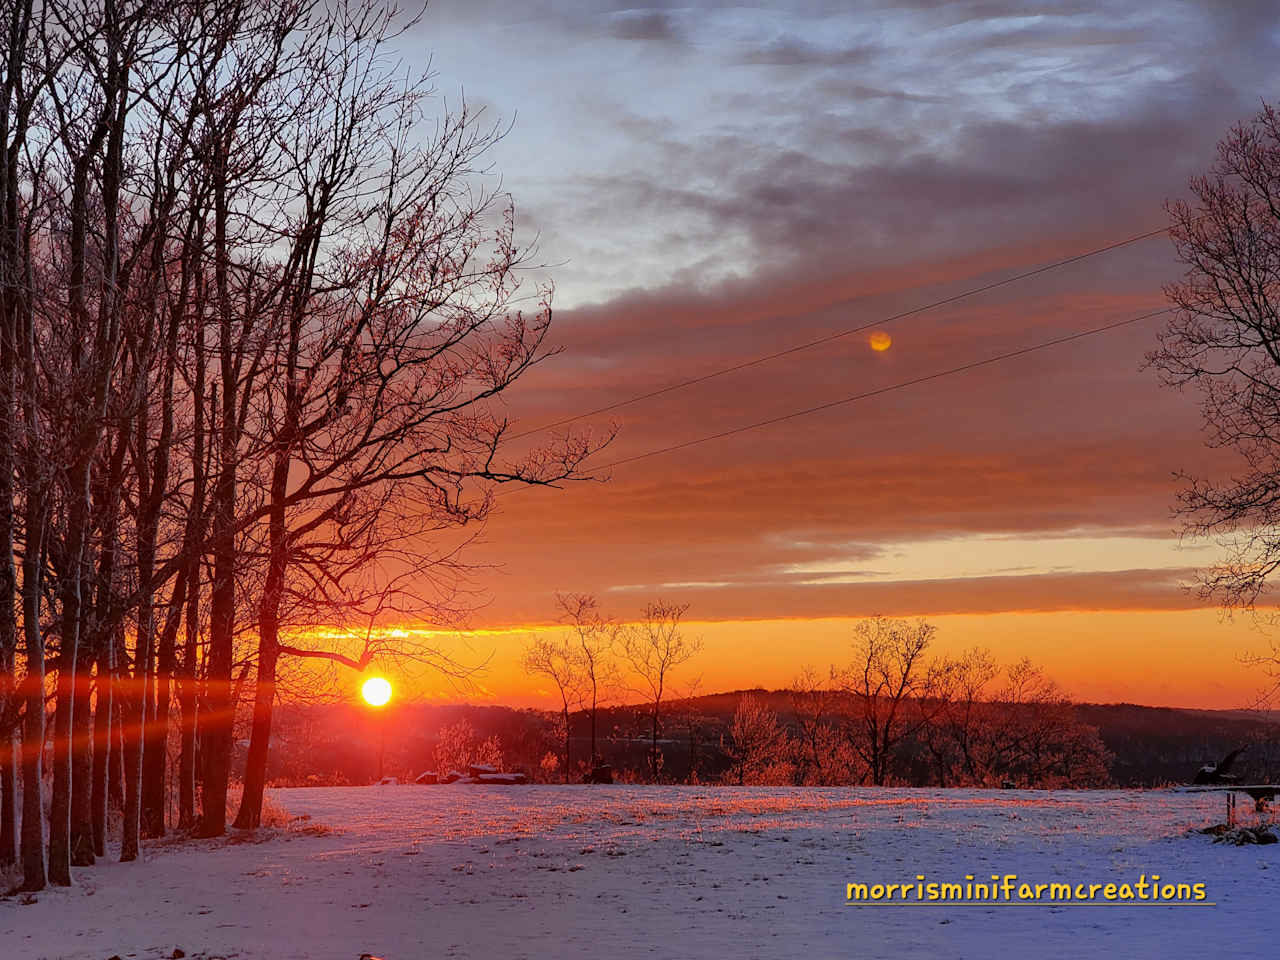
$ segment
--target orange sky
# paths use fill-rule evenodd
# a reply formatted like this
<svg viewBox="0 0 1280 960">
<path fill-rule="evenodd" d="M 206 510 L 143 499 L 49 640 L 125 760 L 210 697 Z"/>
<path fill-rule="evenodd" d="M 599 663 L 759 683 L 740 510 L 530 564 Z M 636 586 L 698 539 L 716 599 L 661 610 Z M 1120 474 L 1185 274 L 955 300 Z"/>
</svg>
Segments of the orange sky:
<svg viewBox="0 0 1280 960">
<path fill-rule="evenodd" d="M 555 591 L 592 593 L 621 620 L 655 597 L 687 603 L 707 646 L 696 667 L 706 690 L 786 684 L 802 665 L 838 662 L 853 618 L 877 613 L 927 617 L 938 624 L 940 650 L 987 645 L 1005 660 L 1030 655 L 1077 698 L 1229 708 L 1249 702 L 1258 683 L 1237 656 L 1267 645 L 1247 624 L 1228 624 L 1182 588 L 1221 554 L 1213 543 L 1178 546 L 1176 471 L 1218 477 L 1232 468 L 1230 455 L 1205 450 L 1196 395 L 1164 389 L 1143 361 L 1158 341 L 1159 319 L 613 469 L 611 462 L 980 360 L 1165 306 L 1162 287 L 1182 273 L 1167 238 L 1157 237 L 908 317 L 883 319 L 1166 224 L 1162 206 L 1213 160 L 1215 141 L 1274 85 L 1274 17 L 1267 5 L 1111 4 L 1025 16 L 1025 5 L 1002 0 L 841 8 L 786 0 L 762 10 L 697 4 L 635 17 L 603 3 L 533 5 L 518 15 L 486 1 L 433 6 L 410 41 L 436 53 L 437 85 L 514 124 L 493 158 L 556 288 L 552 341 L 563 349 L 502 398 L 516 434 L 862 324 L 882 325 L 893 346 L 875 352 L 865 332 L 577 422 L 572 428 L 620 432 L 595 462 L 603 483 L 503 493 L 481 540 L 466 552 L 476 610 L 473 663 L 493 655 L 471 696 L 518 702 L 535 696 L 515 666 L 524 626 L 553 620 Z M 513 459 L 555 436 L 552 430 L 516 442 Z"/>
<path fill-rule="evenodd" d="M 1027 655 L 1046 670 L 1072 698 L 1092 702 L 1137 702 L 1152 705 L 1234 709 L 1251 705 L 1264 680 L 1241 657 L 1265 645 L 1252 623 L 1224 621 L 1215 610 L 1186 611 L 1120 611 L 941 615 L 928 618 L 940 628 L 933 652 L 953 655 L 976 645 L 990 649 L 1003 664 Z M 689 622 L 687 631 L 705 641 L 702 653 L 676 675 L 674 689 L 679 696 L 697 680 L 697 691 L 704 693 L 759 687 L 786 687 L 803 666 L 814 666 L 821 672 L 848 662 L 853 620 L 845 618 Z M 555 691 L 522 674 L 518 652 L 530 633 L 556 630 L 555 624 L 473 632 L 464 638 L 442 633 L 437 642 L 464 663 L 485 664 L 469 685 L 446 682 L 433 673 L 394 669 L 388 674 L 399 683 L 398 697 L 546 707 L 555 705 Z M 636 699 L 623 690 L 615 699 Z"/>
<path fill-rule="evenodd" d="M 1029 655 L 1077 699 L 1232 709 L 1252 702 L 1262 681 L 1239 658 L 1267 644 L 1251 623 L 1230 623 L 1188 590 L 1197 571 L 1221 557 L 1215 543 L 1178 541 L 1175 470 L 1211 472 L 1229 467 L 1230 458 L 1203 447 L 1194 398 L 1162 389 L 1141 365 L 1159 324 L 1146 323 L 999 366 L 980 369 L 782 425 L 599 471 L 602 480 L 555 490 L 503 490 L 494 516 L 465 556 L 480 567 L 468 578 L 480 606 L 468 624 L 500 631 L 475 635 L 462 659 L 489 660 L 474 689 L 460 692 L 427 681 L 436 696 L 520 703 L 540 701 L 518 669 L 518 650 L 530 627 L 555 619 L 555 591 L 593 593 L 606 613 L 625 621 L 653 598 L 686 602 L 707 647 L 694 670 L 706 691 L 787 684 L 802 666 L 839 663 L 854 618 L 876 614 L 926 617 L 940 626 L 939 652 L 987 645 L 1005 662 Z M 897 325 L 889 351 L 873 351 L 866 336 L 612 412 L 620 437 L 596 461 L 605 463 L 852 392 L 884 386 L 1159 305 L 1158 294 L 1068 289 L 1086 283 L 1116 285 L 1076 266 L 1050 284 L 986 295 Z M 575 310 L 563 321 L 570 350 L 531 377 L 511 403 L 519 428 L 573 414 L 848 323 L 1001 276 L 986 259 L 979 268 L 963 262 L 947 282 L 870 295 L 870 303 L 848 306 L 846 284 L 765 339 L 721 339 L 700 354 L 693 346 L 658 364 L 630 334 L 641 320 L 622 305 L 588 320 Z M 772 311 L 743 294 L 734 311 L 715 301 L 665 312 L 666 333 L 677 340 L 707 324 L 752 325 L 750 310 Z M 578 327 L 613 328 L 623 344 L 591 348 L 618 361 L 597 368 L 574 359 Z M 1025 251 L 1003 250 L 1007 271 L 1026 267 Z M 1167 259 L 1167 251 L 1147 240 L 1145 255 Z"/>
</svg>

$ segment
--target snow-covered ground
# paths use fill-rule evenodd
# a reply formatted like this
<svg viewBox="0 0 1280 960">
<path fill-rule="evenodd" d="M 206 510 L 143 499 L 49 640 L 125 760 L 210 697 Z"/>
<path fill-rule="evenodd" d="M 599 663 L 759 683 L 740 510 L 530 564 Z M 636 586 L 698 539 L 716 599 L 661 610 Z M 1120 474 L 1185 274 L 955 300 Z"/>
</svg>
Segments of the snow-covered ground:
<svg viewBox="0 0 1280 960">
<path fill-rule="evenodd" d="M 35 903 L 0 899 L 0 958 L 169 958 L 178 947 L 189 957 L 355 960 L 366 952 L 391 960 L 443 957 L 508 958 L 858 958 L 1185 957 L 1275 958 L 1280 955 L 1280 845 L 1233 847 L 1186 834 L 1187 828 L 1222 820 L 1223 797 L 1134 791 L 1060 792 L 655 787 L 403 786 L 274 791 L 276 804 L 334 832 L 275 831 L 268 840 L 152 846 L 139 865 L 104 864 L 78 872 L 77 887 L 41 893 Z M 958 881 L 1008 872 L 1031 882 L 1131 883 L 1154 873 L 1174 882 L 1204 882 L 1211 905 L 846 905 L 848 882 Z"/>
</svg>

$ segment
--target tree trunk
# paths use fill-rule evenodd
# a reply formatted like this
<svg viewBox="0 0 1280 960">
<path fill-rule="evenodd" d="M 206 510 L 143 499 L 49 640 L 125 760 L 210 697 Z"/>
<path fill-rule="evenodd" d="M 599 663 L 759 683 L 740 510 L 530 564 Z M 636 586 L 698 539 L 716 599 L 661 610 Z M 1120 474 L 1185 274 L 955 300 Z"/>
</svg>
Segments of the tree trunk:
<svg viewBox="0 0 1280 960">
<path fill-rule="evenodd" d="M 597 709 L 596 696 L 593 679 L 593 692 L 592 705 L 590 713 L 591 730 L 590 731 L 590 745 L 591 765 L 593 768 L 599 765 L 599 759 L 597 751 Z"/>
<path fill-rule="evenodd" d="M 201 723 L 201 745 L 203 760 L 202 818 L 199 833 L 205 837 L 221 836 L 226 831 L 226 803 L 231 754 L 235 704 L 232 695 L 233 643 L 235 608 L 235 547 L 233 534 L 235 475 L 233 466 L 225 465 L 214 491 L 215 524 L 214 579 L 210 601 L 210 638 L 207 659 L 206 698 L 209 708 Z"/>
<path fill-rule="evenodd" d="M 196 678 L 197 639 L 199 626 L 199 594 L 198 581 L 193 580 L 188 592 L 183 654 L 177 680 L 177 687 L 181 716 L 181 738 L 178 770 L 179 830 L 192 831 L 196 825 L 195 808 L 195 782 L 196 760 L 195 754 L 198 700 Z M 189 574 L 198 575 L 198 560 L 193 562 Z"/>
<path fill-rule="evenodd" d="M 289 446 L 295 420 L 288 413 L 271 477 L 269 527 L 269 563 L 259 611 L 259 636 L 258 667 L 252 728 L 242 800 L 235 823 L 236 828 L 249 829 L 259 827 L 267 767 L 275 689 L 277 660 L 279 656 L 279 615 L 288 560 L 288 544 L 285 526 L 285 502 L 290 461 Z M 292 377 L 295 350 L 292 339 L 288 376 Z M 287 402 L 291 407 L 294 399 L 290 389 Z M 383 775 L 379 754 L 379 779 Z"/>
<path fill-rule="evenodd" d="M 108 839 L 107 833 L 108 797 L 108 773 L 112 739 L 111 735 L 114 706 L 114 659 L 110 632 L 101 637 L 97 657 L 96 702 L 94 715 L 92 781 L 91 799 L 94 852 L 98 856 L 105 856 Z"/>
<path fill-rule="evenodd" d="M 109 732 L 110 748 L 107 758 L 108 765 L 107 784 L 108 805 L 110 809 L 123 810 L 125 794 L 124 781 L 124 698 L 122 690 L 120 663 L 124 642 L 123 631 L 117 631 L 113 639 L 117 665 L 113 675 L 113 698 Z"/>
<path fill-rule="evenodd" d="M 93 685 L 90 677 L 93 662 L 97 659 L 102 637 L 91 635 L 88 628 L 90 605 L 82 600 L 79 616 L 80 625 L 78 633 L 84 638 L 80 645 L 82 666 L 77 672 L 72 718 L 71 851 L 72 866 L 89 866 L 95 862 L 96 845 L 93 798 L 95 785 L 93 773 L 97 764 L 96 747 L 96 717 L 93 706 Z M 89 579 L 86 575 L 81 593 L 89 592 Z"/>
<path fill-rule="evenodd" d="M 12 308 L 6 291 L 0 311 L 0 867 L 16 863 L 18 854 L 17 835 L 18 772 L 17 731 L 7 726 L 4 715 L 12 705 L 16 707 L 16 649 L 17 645 L 16 572 L 14 567 L 13 464 L 12 435 L 14 403 L 13 382 Z"/>
<path fill-rule="evenodd" d="M 242 801 L 233 825 L 238 829 L 253 829 L 260 826 L 270 740 L 275 690 L 275 676 L 278 653 L 273 629 L 270 641 L 264 636 L 260 645 L 251 737 L 246 766 Z"/>
<path fill-rule="evenodd" d="M 165 812 L 167 800 L 166 777 L 167 768 L 170 695 L 170 681 L 173 673 L 172 660 L 172 639 L 166 652 L 165 641 L 166 631 L 162 631 L 160 637 L 161 642 L 157 654 L 157 664 L 150 707 L 151 719 L 147 729 L 143 775 L 143 807 L 145 836 L 160 837 L 166 833 Z"/>
<path fill-rule="evenodd" d="M 17 835 L 18 761 L 17 741 L 15 733 L 11 731 L 0 738 L 0 867 L 16 863 L 18 855 Z"/>
<path fill-rule="evenodd" d="M 652 718 L 651 757 L 651 772 L 653 781 L 656 783 L 658 779 L 658 740 L 659 718 L 659 707 L 655 704 Z"/>
<path fill-rule="evenodd" d="M 144 738 L 142 802 L 143 830 L 147 837 L 160 837 L 165 834 L 167 797 L 166 782 L 171 685 L 175 663 L 175 641 L 185 605 L 188 564 L 179 569 L 170 597 L 164 624 L 156 639 L 153 658 L 148 660 L 148 684 L 144 704 Z M 154 465 L 149 472 L 150 489 L 144 509 L 145 517 L 140 523 L 150 540 L 150 556 L 154 559 L 159 517 L 163 510 L 168 479 L 173 430 L 174 376 L 178 347 L 179 322 L 185 307 L 190 272 L 184 267 L 182 293 L 176 306 L 172 305 L 165 345 L 160 434 L 155 445 Z M 163 268 L 162 245 L 158 242 L 154 248 L 153 275 L 159 275 Z M 190 523 L 182 550 L 189 552 L 196 548 L 190 537 Z M 145 437 L 139 435 L 139 452 L 145 450 Z"/>
<path fill-rule="evenodd" d="M 695 723 L 691 717 L 689 728 L 689 771 L 687 780 L 691 782 L 696 774 L 696 734 Z"/>
<path fill-rule="evenodd" d="M 20 290 L 27 265 L 21 242 L 19 174 L 15 166 L 26 136 L 26 121 L 30 107 L 17 103 L 27 69 L 25 54 L 31 5 L 29 1 L 8 7 L 12 15 L 6 31 L 5 75 L 0 83 L 0 305 L 0 714 L 20 695 L 16 685 L 17 620 L 14 545 L 15 520 L 14 445 L 19 426 L 19 406 L 16 393 L 17 340 L 21 316 L 28 306 Z M 0 731 L 0 866 L 15 862 L 17 855 L 18 754 L 16 748 L 17 730 L 6 728 Z"/>
<path fill-rule="evenodd" d="M 131 862 L 138 858 L 140 851 L 140 829 L 142 741 L 141 734 L 143 704 L 132 690 L 122 698 L 123 733 L 124 810 L 120 862 Z M 129 686 L 141 685 L 144 681 L 136 667 Z"/>
<path fill-rule="evenodd" d="M 45 650 L 40 621 L 41 581 L 44 519 L 41 497 L 29 498 L 26 514 L 27 537 L 23 562 L 22 599 L 25 649 L 28 667 L 26 678 L 26 709 L 21 756 L 23 792 L 22 802 L 21 849 L 24 891 L 44 890 L 47 880 L 44 846 L 43 781 L 43 756 L 45 735 L 44 672 Z M 28 463 L 29 472 L 39 469 Z"/>
<path fill-rule="evenodd" d="M 148 697 L 146 707 L 150 715 L 145 731 L 142 808 L 144 835 L 148 837 L 164 836 L 166 826 L 168 746 L 171 680 L 175 671 L 175 648 L 176 636 L 186 604 L 187 582 L 187 567 L 182 567 L 175 582 L 164 624 L 158 636 L 154 681 L 149 685 L 153 695 Z"/>
<path fill-rule="evenodd" d="M 571 770 L 571 733 L 570 716 L 566 700 L 563 705 L 562 714 L 565 732 L 565 761 L 564 776 L 566 784 L 570 782 Z"/>
<path fill-rule="evenodd" d="M 138 577 L 141 590 L 132 678 L 123 700 L 124 720 L 125 802 L 121 862 L 137 859 L 142 831 L 142 766 L 145 746 L 149 677 L 152 672 L 154 639 L 154 605 L 149 588 L 153 579 L 155 530 L 143 528 L 138 534 Z"/>
<path fill-rule="evenodd" d="M 211 501 L 214 575 L 210 598 L 210 633 L 207 660 L 206 698 L 209 708 L 201 726 L 201 746 L 204 763 L 200 836 L 221 836 L 226 830 L 226 801 L 234 724 L 232 682 L 236 568 L 235 511 L 239 433 L 237 402 L 239 374 L 235 353 L 227 230 L 229 217 L 227 160 L 230 147 L 221 137 L 215 139 L 213 156 L 215 279 L 218 319 L 218 356 L 220 365 L 218 434 L 219 446 L 219 467 Z"/>
<path fill-rule="evenodd" d="M 72 835 L 72 732 L 75 708 L 79 695 L 77 685 L 83 552 L 88 518 L 89 476 L 88 463 L 82 461 L 73 467 L 69 487 L 70 505 L 66 541 L 66 562 L 60 585 L 62 611 L 58 663 L 57 696 L 53 727 L 53 788 L 50 812 L 48 879 L 55 886 L 71 885 Z"/>
<path fill-rule="evenodd" d="M 120 510 L 118 503 L 127 448 L 126 436 L 122 432 L 117 440 L 104 481 L 95 492 L 94 512 L 101 522 L 101 546 L 98 559 L 92 649 L 96 666 L 96 703 L 94 715 L 90 802 L 94 851 L 96 856 L 105 856 L 108 839 L 107 825 L 113 767 L 120 764 L 119 748 L 114 737 L 119 698 L 116 691 L 117 665 L 122 643 L 118 637 L 123 629 L 115 624 L 113 607 L 117 552 L 117 540 Z"/>
<path fill-rule="evenodd" d="M 198 640 L 200 621 L 201 552 L 195 545 L 201 542 L 205 526 L 205 414 L 204 410 L 206 371 L 204 334 L 201 327 L 195 358 L 196 368 L 194 388 L 195 403 L 192 445 L 192 490 L 187 521 L 187 593 L 183 647 L 176 678 L 176 683 L 181 715 L 180 751 L 178 768 L 179 830 L 190 831 L 195 829 L 196 736 L 199 699 L 197 677 Z M 197 245 L 195 275 L 197 315 L 204 316 L 205 293 Z"/>
<path fill-rule="evenodd" d="M 72 761 L 70 847 L 71 865 L 76 866 L 90 866 L 95 862 L 92 795 L 93 786 L 92 773 L 95 759 L 93 747 L 95 719 L 92 707 L 92 695 L 88 651 L 86 650 L 83 669 L 79 670 L 74 699 L 72 725 Z"/>
<path fill-rule="evenodd" d="M 21 840 L 21 855 L 23 871 L 23 890 L 32 892 L 44 889 L 47 879 L 44 851 L 43 781 L 43 765 L 42 760 L 45 731 L 45 714 L 42 677 L 34 680 L 29 672 L 27 685 L 27 698 L 22 751 L 22 774 L 23 786 Z M 43 659 L 43 643 L 32 643 L 31 633 L 39 634 L 38 624 L 33 631 L 29 629 L 27 651 L 30 658 L 36 649 L 35 657 L 39 662 Z"/>
<path fill-rule="evenodd" d="M 142 836 L 149 838 L 164 837 L 166 829 L 165 817 L 168 691 L 161 674 L 157 655 L 155 669 L 148 678 L 143 708 L 142 736 L 143 740 L 141 779 L 140 820 Z"/>
</svg>

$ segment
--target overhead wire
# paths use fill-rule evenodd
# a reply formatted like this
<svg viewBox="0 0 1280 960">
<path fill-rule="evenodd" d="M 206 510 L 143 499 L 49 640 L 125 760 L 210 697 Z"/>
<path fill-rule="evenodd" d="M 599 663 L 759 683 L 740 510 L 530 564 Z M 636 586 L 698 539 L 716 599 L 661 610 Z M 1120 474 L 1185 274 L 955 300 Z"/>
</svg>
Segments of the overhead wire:
<svg viewBox="0 0 1280 960">
<path fill-rule="evenodd" d="M 650 391 L 617 401 L 509 436 L 508 441 L 514 441 L 661 396 L 823 345 L 887 324 L 961 301 L 965 299 L 1028 279 L 1167 233 L 1170 228 L 1164 227 L 1125 238 L 997 280 L 989 282 L 907 310 L 853 326 L 777 351 L 746 360 Z"/>
<path fill-rule="evenodd" d="M 1114 330 L 1172 312 L 1172 306 L 1054 338 L 1040 343 L 962 364 L 888 385 L 722 431 L 615 460 L 594 468 L 602 471 L 653 457 L 774 425 L 937 380 L 975 369 L 1013 359 Z"/>
</svg>

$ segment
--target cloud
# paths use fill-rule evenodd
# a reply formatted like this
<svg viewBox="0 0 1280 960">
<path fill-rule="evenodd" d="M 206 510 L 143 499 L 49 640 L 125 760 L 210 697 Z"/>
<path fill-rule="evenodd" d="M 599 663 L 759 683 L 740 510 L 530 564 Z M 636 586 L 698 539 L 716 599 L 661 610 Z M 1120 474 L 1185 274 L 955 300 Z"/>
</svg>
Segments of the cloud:
<svg viewBox="0 0 1280 960">
<path fill-rule="evenodd" d="M 626 10 L 611 14 L 608 18 L 611 35 L 624 40 L 655 42 L 667 45 L 680 45 L 685 41 L 673 15 L 664 11 L 648 9 L 650 10 Z"/>
<path fill-rule="evenodd" d="M 604 609 L 624 619 L 635 616 L 642 604 L 656 596 L 691 603 L 692 614 L 702 621 L 781 619 L 857 618 L 876 615 L 901 616 L 934 616 L 1017 612 L 1185 611 L 1205 606 L 1183 587 L 1194 575 L 1193 569 L 1111 572 L 1106 574 L 1049 574 L 861 584 L 804 585 L 747 583 L 732 587 L 660 584 L 631 584 L 624 590 L 594 590 Z M 505 592 L 482 614 L 487 625 L 546 623 L 554 606 L 552 594 Z"/>
<path fill-rule="evenodd" d="M 454 5 L 448 15 L 509 45 L 479 75 L 508 77 L 501 89 L 482 91 L 499 112 L 522 111 L 504 156 L 521 206 L 530 210 L 558 284 L 554 337 L 566 352 L 522 381 L 505 408 L 523 430 L 884 318 L 1162 224 L 1162 202 L 1211 161 L 1214 141 L 1270 88 L 1278 42 L 1269 3 L 1016 3 L 1011 0 L 932 0 L 864 6 L 796 0 L 753 11 L 720 2 L 628 8 L 597 2 L 529 6 L 517 32 L 485 26 L 485 15 Z M 496 600 L 484 618 L 542 617 L 551 591 L 647 587 L 684 591 L 702 616 L 853 615 L 881 604 L 906 612 L 1012 609 L 1180 609 L 1187 602 L 1170 571 L 1083 572 L 868 584 L 797 584 L 779 568 L 842 560 L 870 572 L 891 543 L 1002 534 L 1044 540 L 1077 534 L 1174 536 L 1175 471 L 1229 470 L 1230 459 L 1204 450 L 1194 398 L 1162 390 L 1142 365 L 1160 321 L 1148 322 L 623 467 L 608 484 L 518 495 L 490 525 L 484 559 L 504 565 L 487 583 Z M 604 463 L 928 375 L 1163 306 L 1161 286 L 1180 272 L 1166 240 L 1152 240 L 890 324 L 894 348 L 873 356 L 860 334 L 591 418 L 623 428 Z"/>
<path fill-rule="evenodd" d="M 705 283 L 820 260 L 839 267 L 902 264 L 918 257 L 955 255 L 982 244 L 1023 242 L 1047 231 L 1151 224 L 1163 201 L 1208 161 L 1214 140 L 1229 123 L 1254 111 L 1277 45 L 1261 11 L 1224 14 L 1217 5 L 1156 4 L 1135 11 L 1130 5 L 981 3 L 884 5 L 876 22 L 827 5 L 796 3 L 750 13 L 704 2 L 673 12 L 662 7 L 621 14 L 607 5 L 564 15 L 582 35 L 598 35 L 604 45 L 582 54 L 569 138 L 589 121 L 594 146 L 607 134 L 611 149 L 576 153 L 550 196 L 521 198 L 535 205 L 548 254 L 571 263 L 562 275 L 583 277 L 582 289 L 613 296 L 632 283 L 648 288 L 674 281 Z M 689 42 L 688 57 L 644 60 L 606 52 L 622 21 L 656 37 L 673 35 Z M 564 282 L 561 295 L 576 306 L 583 296 Z"/>
<path fill-rule="evenodd" d="M 743 52 L 736 59 L 743 64 L 793 67 L 800 66 L 857 66 L 869 64 L 883 53 L 877 45 L 867 44 L 837 48 L 825 48 L 793 36 L 784 36 Z"/>
</svg>

